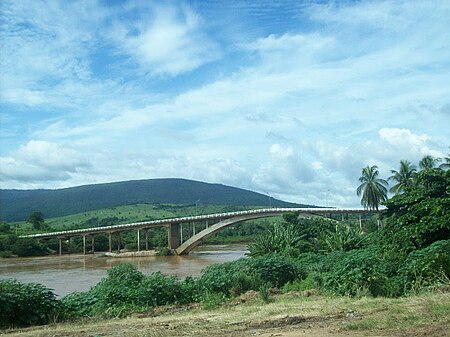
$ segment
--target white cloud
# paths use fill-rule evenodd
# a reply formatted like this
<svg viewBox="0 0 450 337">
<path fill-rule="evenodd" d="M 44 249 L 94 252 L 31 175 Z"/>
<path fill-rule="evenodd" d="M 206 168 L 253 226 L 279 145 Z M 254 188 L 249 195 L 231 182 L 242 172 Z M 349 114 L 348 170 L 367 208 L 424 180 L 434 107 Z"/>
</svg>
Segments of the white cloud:
<svg viewBox="0 0 450 337">
<path fill-rule="evenodd" d="M 389 150 L 388 152 L 392 154 L 401 154 L 403 159 L 407 159 L 411 161 L 417 161 L 426 155 L 431 155 L 435 157 L 443 157 L 443 152 L 437 149 L 436 151 L 437 145 L 428 134 L 414 134 L 411 130 L 403 128 L 404 129 L 394 128 L 383 128 L 379 130 L 379 135 L 384 144 L 384 151 Z M 387 144 L 388 148 L 385 148 Z"/>
<path fill-rule="evenodd" d="M 87 159 L 78 151 L 72 148 L 45 141 L 33 140 L 22 146 L 8 157 L 0 157 L 1 165 L 1 172 L 6 181 L 24 181 L 27 185 L 41 182 L 48 183 L 49 181 L 56 182 L 70 179 L 72 175 L 81 169 L 88 169 L 91 165 Z"/>
<path fill-rule="evenodd" d="M 123 52 L 133 56 L 138 63 L 147 71 L 155 75 L 168 75 L 173 76 L 190 71 L 219 57 L 219 46 L 202 31 L 202 19 L 188 7 L 154 6 L 153 14 L 148 23 L 142 22 L 130 26 L 124 23 L 117 23 L 118 27 L 114 31 L 120 35 L 111 37 L 118 42 Z"/>
</svg>

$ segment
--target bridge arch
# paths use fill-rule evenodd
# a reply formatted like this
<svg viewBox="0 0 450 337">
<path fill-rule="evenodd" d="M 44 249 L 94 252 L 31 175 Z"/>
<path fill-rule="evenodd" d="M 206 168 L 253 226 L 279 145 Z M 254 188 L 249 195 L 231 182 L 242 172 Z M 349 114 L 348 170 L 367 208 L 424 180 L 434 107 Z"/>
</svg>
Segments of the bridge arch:
<svg viewBox="0 0 450 337">
<path fill-rule="evenodd" d="M 250 214 L 238 216 L 231 218 L 223 220 L 205 229 L 193 236 L 180 245 L 179 247 L 175 249 L 177 255 L 187 255 L 190 251 L 215 234 L 223 229 L 232 225 L 250 220 L 261 218 L 272 217 L 280 215 L 278 211 L 277 213 L 254 214 Z"/>
</svg>

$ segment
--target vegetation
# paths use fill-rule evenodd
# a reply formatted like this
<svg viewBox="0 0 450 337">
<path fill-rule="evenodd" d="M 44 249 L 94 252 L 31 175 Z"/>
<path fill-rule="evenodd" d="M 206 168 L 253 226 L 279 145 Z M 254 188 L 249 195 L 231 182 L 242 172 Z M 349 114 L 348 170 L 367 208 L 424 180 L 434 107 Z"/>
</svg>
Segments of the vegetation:
<svg viewBox="0 0 450 337">
<path fill-rule="evenodd" d="M 382 228 L 374 225 L 374 219 L 364 219 L 363 225 L 353 218 L 338 222 L 334 219 L 305 219 L 296 214 L 284 215 L 282 223 L 276 223 L 249 245 L 250 257 L 206 268 L 198 278 L 189 277 L 183 280 L 157 273 L 145 276 L 130 264 L 123 264 L 109 270 L 107 277 L 87 292 L 71 294 L 59 300 L 47 289 L 14 281 L 0 281 L 0 308 L 7 308 L 0 312 L 4 326 L 43 324 L 51 320 L 70 320 L 86 317 L 121 317 L 138 312 L 148 312 L 160 306 L 201 303 L 203 308 L 211 310 L 249 291 L 259 293 L 260 303 L 272 303 L 272 293 L 294 291 L 304 291 L 360 298 L 369 297 L 397 298 L 439 289 L 448 289 L 450 282 L 450 171 L 432 167 L 421 170 L 389 200 L 384 201 L 385 209 L 381 211 Z M 387 191 L 385 181 L 379 178 L 377 166 L 365 167 L 359 189 L 368 208 L 376 209 L 383 197 L 375 198 L 375 193 Z M 28 312 L 22 320 L 14 320 L 12 308 L 35 302 L 42 304 L 26 308 Z M 7 232 L 12 230 L 8 225 L 2 225 L 0 229 Z M 359 325 L 354 323 L 349 329 L 364 329 Z M 448 314 L 448 305 L 439 309 Z M 378 192 L 370 192 L 371 187 Z"/>
<path fill-rule="evenodd" d="M 295 207 L 300 205 L 280 201 L 272 198 L 269 201 L 267 195 L 219 184 L 212 184 L 182 179 L 152 179 L 146 180 L 128 181 L 113 183 L 90 185 L 54 190 L 1 190 L 0 209 L 0 219 L 6 221 L 22 221 L 27 219 L 31 212 L 41 212 L 46 218 L 50 218 L 125 205 L 142 204 L 172 204 L 195 207 L 196 200 L 200 199 L 200 204 L 207 205 L 251 206 L 256 205 L 268 207 L 270 203 L 274 207 Z"/>
<path fill-rule="evenodd" d="M 49 289 L 39 284 L 32 283 L 24 284 L 14 280 L 0 280 L 0 327 L 9 327 L 42 324 L 48 323 L 52 317 L 56 314 L 58 305 L 55 294 Z"/>
<path fill-rule="evenodd" d="M 401 193 L 410 186 L 414 184 L 414 178 L 416 171 L 415 167 L 407 160 L 400 160 L 400 167 L 399 171 L 391 170 L 392 176 L 390 176 L 388 180 L 393 180 L 397 183 L 390 189 L 391 194 L 392 193 L 398 194 Z"/>
<path fill-rule="evenodd" d="M 362 196 L 361 203 L 364 208 L 375 210 L 378 210 L 380 203 L 387 200 L 387 187 L 388 183 L 383 179 L 378 178 L 379 174 L 378 167 L 375 165 L 363 168 L 361 177 L 359 179 L 360 185 L 358 186 L 357 191 L 358 196 Z"/>
</svg>

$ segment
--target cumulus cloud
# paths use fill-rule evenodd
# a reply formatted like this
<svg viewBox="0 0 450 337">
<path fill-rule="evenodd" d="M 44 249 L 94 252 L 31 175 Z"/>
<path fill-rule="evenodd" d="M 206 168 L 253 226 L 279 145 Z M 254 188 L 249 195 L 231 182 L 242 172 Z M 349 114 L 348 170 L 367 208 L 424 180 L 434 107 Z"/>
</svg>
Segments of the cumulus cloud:
<svg viewBox="0 0 450 337">
<path fill-rule="evenodd" d="M 252 176 L 252 183 L 260 189 L 270 190 L 279 193 L 285 193 L 289 191 L 291 193 L 297 193 L 299 184 L 310 183 L 316 178 L 314 170 L 307 160 L 297 151 L 291 146 L 283 146 L 279 144 L 271 144 L 269 151 L 269 158 L 263 162 Z"/>
<path fill-rule="evenodd" d="M 81 169 L 88 169 L 91 165 L 88 160 L 79 152 L 72 148 L 45 141 L 31 140 L 7 157 L 1 157 L 1 174 L 4 181 L 12 180 L 13 181 L 24 181 L 28 184 L 30 183 L 56 181 L 62 181 L 70 179 L 72 175 Z"/>
<path fill-rule="evenodd" d="M 391 147 L 391 153 L 400 153 L 404 156 L 412 158 L 414 160 L 421 156 L 430 155 L 437 157 L 442 156 L 442 152 L 434 149 L 436 144 L 433 144 L 431 137 L 426 134 L 414 134 L 411 130 L 403 128 L 383 128 L 379 130 L 379 137 L 383 142 Z"/>
</svg>

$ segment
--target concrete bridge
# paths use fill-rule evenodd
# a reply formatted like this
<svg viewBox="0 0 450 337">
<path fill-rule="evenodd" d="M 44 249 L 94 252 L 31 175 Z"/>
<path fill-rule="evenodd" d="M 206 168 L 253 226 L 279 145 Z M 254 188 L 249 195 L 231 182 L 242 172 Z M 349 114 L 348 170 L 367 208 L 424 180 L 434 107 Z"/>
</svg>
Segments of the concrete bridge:
<svg viewBox="0 0 450 337">
<path fill-rule="evenodd" d="M 94 238 L 96 234 L 108 234 L 109 238 L 109 251 L 112 252 L 112 234 L 133 230 L 137 230 L 137 248 L 140 252 L 141 244 L 140 239 L 142 230 L 157 227 L 168 227 L 168 248 L 174 250 L 179 255 L 183 255 L 187 254 L 194 248 L 219 231 L 229 226 L 250 220 L 278 216 L 283 214 L 297 212 L 303 216 L 328 216 L 341 214 L 343 220 L 349 214 L 359 214 L 360 226 L 361 224 L 361 214 L 377 213 L 379 211 L 350 208 L 343 209 L 333 208 L 268 208 L 266 209 L 258 209 L 252 210 L 183 217 L 148 221 L 101 227 L 72 230 L 21 236 L 30 238 L 41 239 L 48 239 L 55 238 L 59 239 L 59 253 L 62 254 L 62 241 L 67 239 L 70 248 L 70 238 L 77 236 L 83 236 L 83 251 L 85 255 L 87 246 L 86 240 L 87 236 L 91 238 L 91 251 L 95 252 L 95 243 Z M 206 228 L 198 233 L 194 232 L 192 237 L 183 242 L 182 225 L 189 223 L 200 223 L 206 223 Z M 148 251 L 148 232 L 145 230 L 145 240 L 146 248 Z"/>
</svg>

